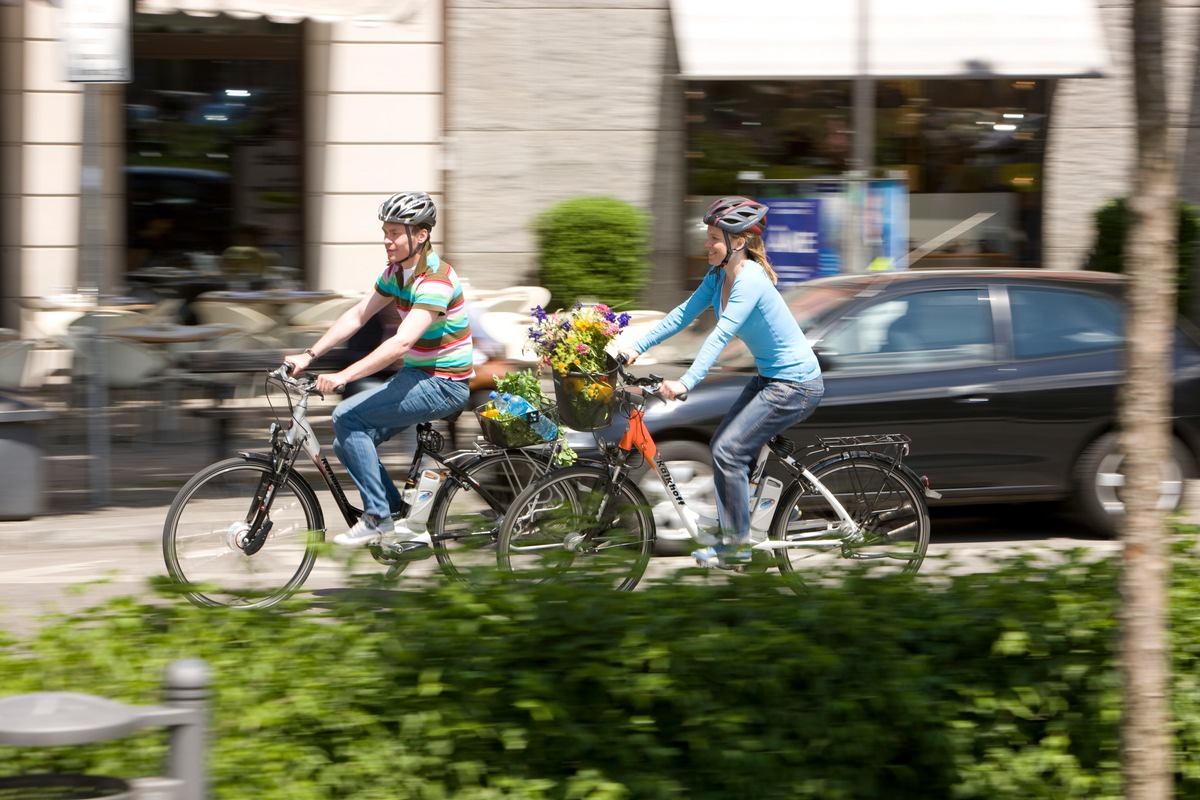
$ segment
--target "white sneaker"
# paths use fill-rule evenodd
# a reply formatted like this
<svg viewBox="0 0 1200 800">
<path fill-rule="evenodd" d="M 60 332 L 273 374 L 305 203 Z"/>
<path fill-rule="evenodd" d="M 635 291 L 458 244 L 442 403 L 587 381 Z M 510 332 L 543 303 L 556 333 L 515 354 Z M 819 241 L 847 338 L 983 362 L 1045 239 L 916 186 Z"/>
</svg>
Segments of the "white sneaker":
<svg viewBox="0 0 1200 800">
<path fill-rule="evenodd" d="M 365 513 L 350 530 L 335 537 L 334 542 L 339 545 L 353 547 L 378 543 L 382 537 L 392 535 L 395 528 L 394 524 L 390 518 L 380 519 Z"/>
<path fill-rule="evenodd" d="M 417 531 L 402 520 L 398 520 L 394 526 L 394 530 L 382 536 L 380 540 L 380 546 L 393 555 L 402 555 L 409 558 L 423 558 L 431 553 L 431 534 L 425 529 Z"/>
</svg>

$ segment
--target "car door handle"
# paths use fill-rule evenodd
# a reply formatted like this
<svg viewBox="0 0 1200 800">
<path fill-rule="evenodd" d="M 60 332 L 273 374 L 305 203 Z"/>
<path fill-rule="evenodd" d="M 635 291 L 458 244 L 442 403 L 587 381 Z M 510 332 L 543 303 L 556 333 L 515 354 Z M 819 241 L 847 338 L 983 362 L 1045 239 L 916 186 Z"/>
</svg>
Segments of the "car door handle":
<svg viewBox="0 0 1200 800">
<path fill-rule="evenodd" d="M 975 386 L 952 387 L 949 391 L 952 402 L 963 404 L 980 404 L 990 402 L 989 393 L 993 391 L 993 387 L 986 385 L 977 385 Z"/>
</svg>

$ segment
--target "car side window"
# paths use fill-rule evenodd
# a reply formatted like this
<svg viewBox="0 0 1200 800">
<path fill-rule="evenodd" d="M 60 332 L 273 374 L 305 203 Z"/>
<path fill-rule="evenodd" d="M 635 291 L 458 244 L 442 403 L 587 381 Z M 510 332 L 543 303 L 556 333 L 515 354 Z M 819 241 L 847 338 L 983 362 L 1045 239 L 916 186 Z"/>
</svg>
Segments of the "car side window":
<svg viewBox="0 0 1200 800">
<path fill-rule="evenodd" d="M 990 363 L 995 359 L 995 345 L 991 313 L 987 297 L 977 289 L 920 291 L 882 301 L 861 311 L 839 328 L 824 337 L 820 345 L 829 358 L 831 373 L 842 374 L 940 369 Z"/>
<path fill-rule="evenodd" d="M 1115 298 L 1067 289 L 1019 287 L 1008 288 L 1011 309 L 1014 343 L 1014 354 L 1017 359 L 1030 359 L 1102 350 L 1120 347 L 1123 341 L 1123 308 Z"/>
</svg>

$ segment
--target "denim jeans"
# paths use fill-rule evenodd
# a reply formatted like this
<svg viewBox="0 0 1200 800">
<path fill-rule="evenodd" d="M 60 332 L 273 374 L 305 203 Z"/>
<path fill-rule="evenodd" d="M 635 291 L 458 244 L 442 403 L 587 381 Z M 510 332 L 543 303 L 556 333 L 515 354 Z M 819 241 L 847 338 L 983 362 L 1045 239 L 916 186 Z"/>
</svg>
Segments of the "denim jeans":
<svg viewBox="0 0 1200 800">
<path fill-rule="evenodd" d="M 722 541 L 727 544 L 744 543 L 750 539 L 749 477 L 761 449 L 773 436 L 808 418 L 815 410 L 824 392 L 824 381 L 820 377 L 801 383 L 754 376 L 730 409 L 711 440 L 718 516 Z"/>
<path fill-rule="evenodd" d="M 415 368 L 403 368 L 378 387 L 347 398 L 333 411 L 332 420 L 335 437 L 333 448 L 361 493 L 364 513 L 385 519 L 401 506 L 400 493 L 380 461 L 377 447 L 402 431 L 418 423 L 440 419 L 462 409 L 469 397 L 468 383 L 435 377 Z"/>
</svg>

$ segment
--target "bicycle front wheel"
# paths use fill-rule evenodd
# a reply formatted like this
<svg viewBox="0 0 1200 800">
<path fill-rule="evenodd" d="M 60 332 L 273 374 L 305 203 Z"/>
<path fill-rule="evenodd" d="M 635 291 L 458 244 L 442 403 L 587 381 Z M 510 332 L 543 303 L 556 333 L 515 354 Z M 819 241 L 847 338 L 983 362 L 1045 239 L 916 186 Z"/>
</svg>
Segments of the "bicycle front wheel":
<svg viewBox="0 0 1200 800">
<path fill-rule="evenodd" d="M 824 462 L 813 469 L 813 474 L 836 498 L 857 526 L 856 532 L 844 522 L 831 502 L 813 487 L 805 486 L 803 481 L 794 482 L 782 498 L 770 529 L 769 538 L 784 545 L 777 548 L 781 572 L 803 571 L 817 577 L 819 572 L 830 567 L 868 567 L 881 572 L 914 573 L 919 569 L 928 547 L 930 527 L 929 515 L 921 487 L 887 458 L 870 453 L 856 453 Z"/>
<path fill-rule="evenodd" d="M 309 575 L 324 537 L 323 519 L 316 498 L 307 484 L 295 474 L 290 474 L 270 492 L 265 491 L 277 476 L 269 464 L 235 458 L 219 462 L 198 473 L 180 490 L 170 508 L 164 525 L 163 552 L 170 578 L 185 587 L 186 597 L 197 606 L 262 608 L 274 605 L 292 594 Z M 265 494 L 271 494 L 266 515 L 258 513 Z"/>
<path fill-rule="evenodd" d="M 445 483 L 430 512 L 429 525 L 435 555 L 444 574 L 454 579 L 466 582 L 471 574 L 479 569 L 494 576 L 497 561 L 496 546 L 499 527 L 505 512 L 518 494 L 553 467 L 550 455 L 542 452 L 510 449 L 484 455 L 470 462 L 464 469 L 468 480 L 452 476 Z M 478 490 L 471 480 L 478 484 Z"/>
<path fill-rule="evenodd" d="M 573 579 L 609 582 L 616 590 L 633 590 L 644 573 L 653 552 L 655 536 L 654 523 L 649 504 L 637 486 L 626 478 L 614 485 L 605 469 L 579 466 L 555 470 L 520 493 L 512 503 L 501 526 L 497 546 L 497 557 L 502 576 L 512 581 L 545 582 Z"/>
</svg>

